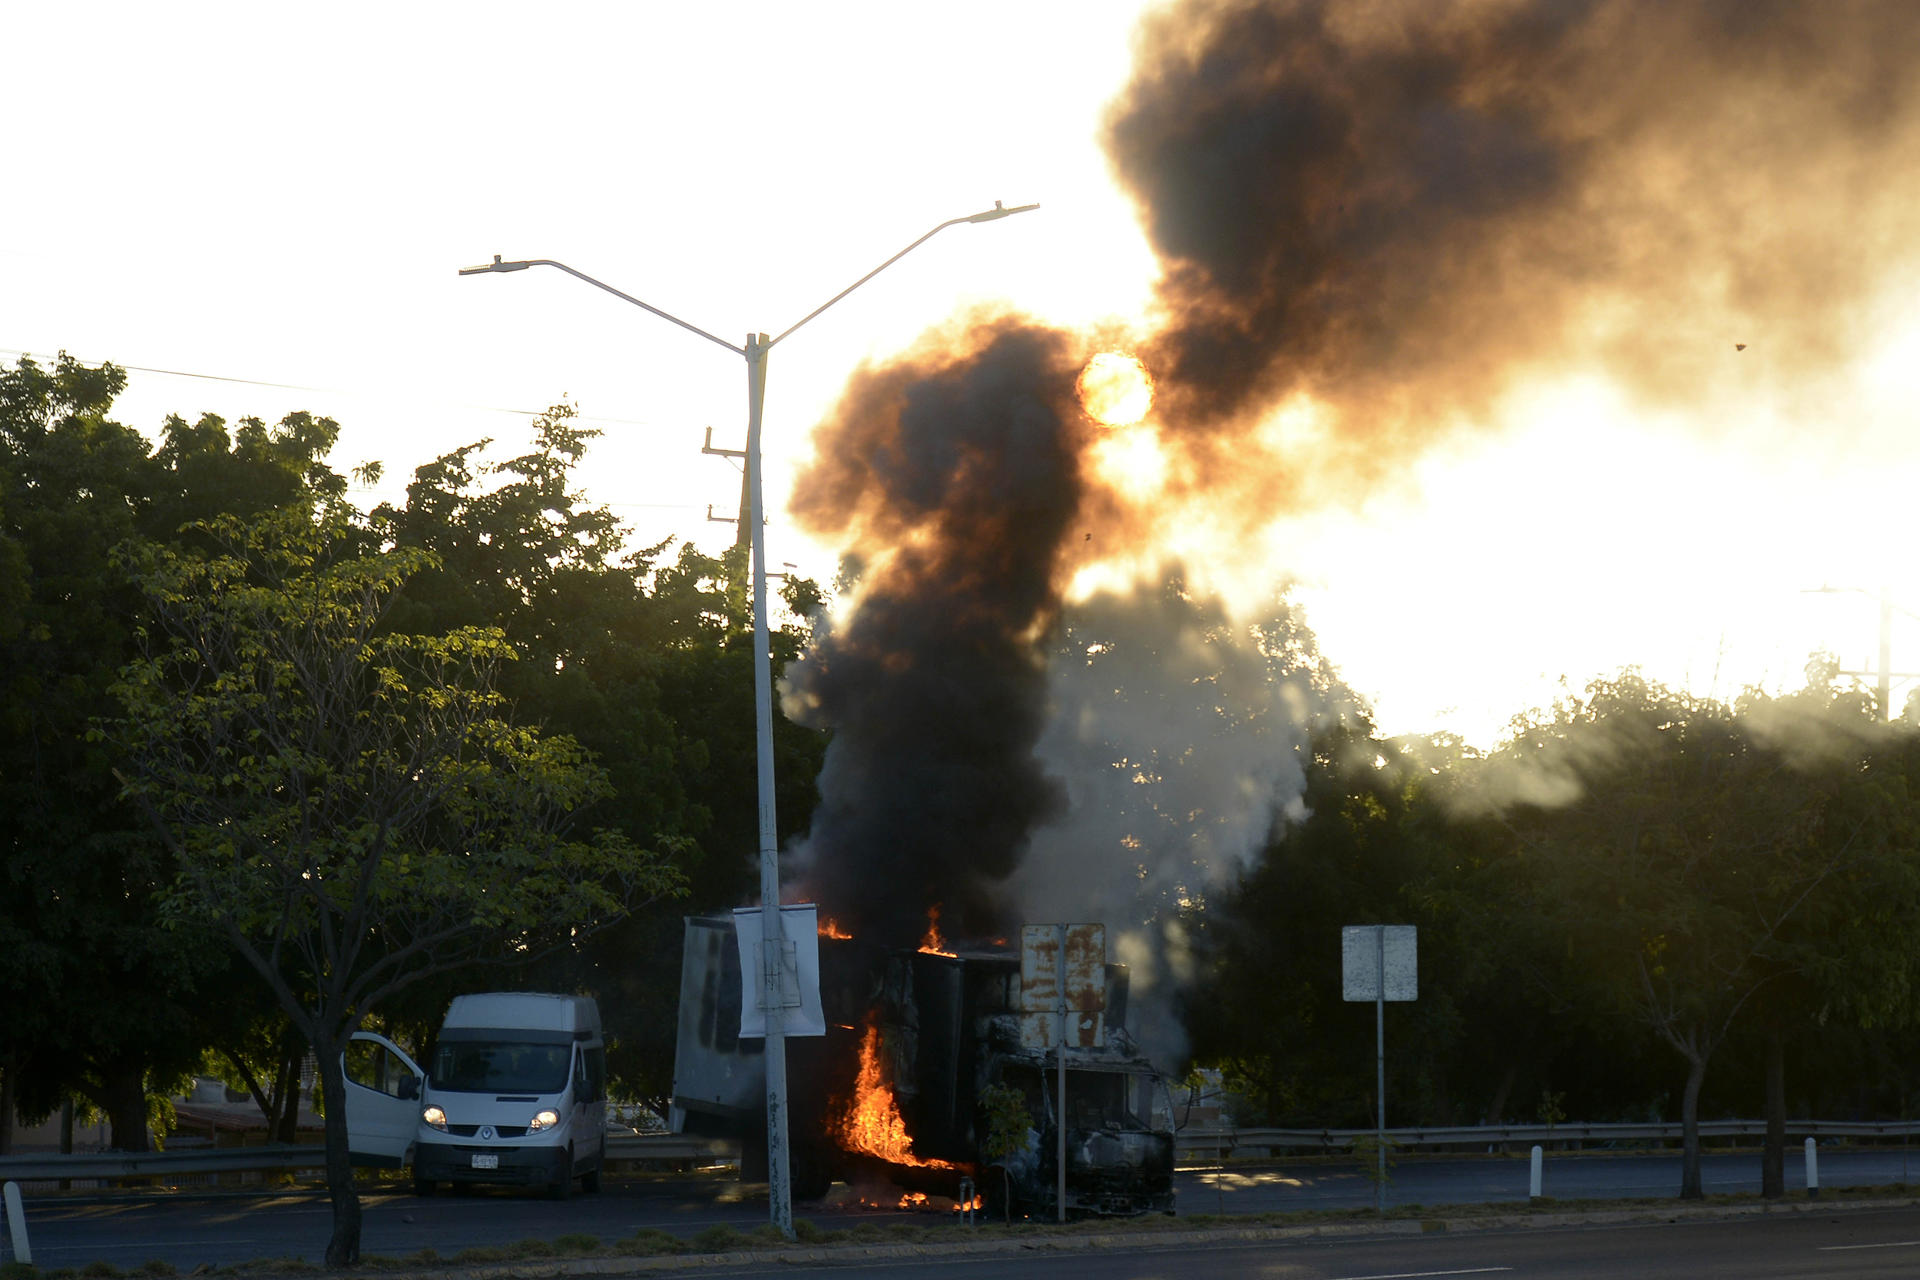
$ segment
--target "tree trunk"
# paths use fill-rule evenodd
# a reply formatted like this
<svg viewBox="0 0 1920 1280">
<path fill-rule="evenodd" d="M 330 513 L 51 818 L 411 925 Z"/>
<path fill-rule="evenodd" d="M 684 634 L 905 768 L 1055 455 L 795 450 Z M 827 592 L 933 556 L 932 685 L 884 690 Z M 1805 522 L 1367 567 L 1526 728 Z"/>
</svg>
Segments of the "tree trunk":
<svg viewBox="0 0 1920 1280">
<path fill-rule="evenodd" d="M 61 1155 L 72 1155 L 74 1151 L 74 1139 L 76 1112 L 75 1101 L 70 1095 L 62 1099 L 60 1114 L 59 1151 Z M 59 1181 L 58 1189 L 63 1192 L 72 1190 L 72 1180 L 63 1178 Z"/>
<path fill-rule="evenodd" d="M 296 1036 L 289 1034 L 282 1038 L 280 1046 L 280 1059 L 274 1091 L 276 1111 L 273 1123 L 273 1140 L 286 1145 L 297 1141 L 298 1116 L 301 1099 L 301 1086 L 300 1064 L 304 1053 L 304 1043 Z"/>
<path fill-rule="evenodd" d="M 1762 1166 L 1762 1198 L 1778 1198 L 1784 1195 L 1784 1167 L 1786 1112 L 1784 1088 L 1784 1038 L 1778 1031 L 1770 1031 L 1766 1039 L 1765 1086 L 1764 1106 L 1766 1127 Z"/>
<path fill-rule="evenodd" d="M 1688 1055 L 1689 1068 L 1683 1094 L 1683 1168 L 1680 1198 L 1684 1200 L 1704 1199 L 1702 1179 L 1698 1108 L 1699 1096 L 1707 1064 L 1705 1056 Z"/>
<path fill-rule="evenodd" d="M 247 1091 L 261 1112 L 270 1132 L 277 1112 L 273 1096 L 260 1082 L 242 1055 L 229 1048 L 221 1048 L 220 1052 L 225 1056 L 233 1070 L 240 1076 Z"/>
<path fill-rule="evenodd" d="M 103 1069 L 101 1083 L 93 1098 L 110 1121 L 112 1149 L 117 1151 L 146 1152 L 152 1149 L 148 1127 L 148 1113 L 144 1066 L 136 1064 L 116 1063 Z"/>
<path fill-rule="evenodd" d="M 1492 1126 L 1497 1126 L 1504 1123 L 1506 1104 L 1517 1078 L 1517 1066 L 1509 1065 L 1500 1080 L 1488 1105 L 1485 1123 Z"/>
<path fill-rule="evenodd" d="M 351 1160 L 346 1120 L 345 1083 L 341 1060 L 344 1044 L 324 1044 L 318 1036 L 314 1042 L 325 1114 L 325 1164 L 329 1197 L 333 1216 L 332 1232 L 325 1254 L 326 1266 L 336 1268 L 356 1265 L 360 1259 L 361 1213 Z"/>
</svg>

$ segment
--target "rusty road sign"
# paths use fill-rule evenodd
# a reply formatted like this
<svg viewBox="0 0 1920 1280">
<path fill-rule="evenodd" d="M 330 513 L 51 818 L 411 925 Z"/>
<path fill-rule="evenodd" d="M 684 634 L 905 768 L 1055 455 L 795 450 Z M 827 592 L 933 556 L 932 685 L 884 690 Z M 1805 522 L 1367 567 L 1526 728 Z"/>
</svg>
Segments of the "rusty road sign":
<svg viewBox="0 0 1920 1280">
<path fill-rule="evenodd" d="M 1106 949 L 1104 924 L 1024 925 L 1021 936 L 1021 1042 L 1029 1048 L 1049 1049 L 1057 1044 L 1062 1010 L 1061 957 L 1064 944 L 1064 1002 L 1066 1042 L 1073 1047 L 1097 1048 L 1104 1045 L 1104 1018 L 1106 987 Z"/>
</svg>

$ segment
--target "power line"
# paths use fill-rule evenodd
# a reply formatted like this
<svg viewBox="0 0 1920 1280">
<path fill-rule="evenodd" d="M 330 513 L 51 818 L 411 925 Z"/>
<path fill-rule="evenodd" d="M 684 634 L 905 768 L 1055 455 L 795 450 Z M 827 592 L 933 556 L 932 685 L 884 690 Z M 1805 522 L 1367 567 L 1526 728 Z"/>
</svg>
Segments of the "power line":
<svg viewBox="0 0 1920 1280">
<path fill-rule="evenodd" d="M 74 357 L 80 364 L 97 366 L 108 363 L 127 371 L 322 394 L 361 395 L 366 394 L 339 389 L 175 370 Z M 606 507 L 630 510 L 699 511 L 708 509 L 711 504 L 625 501 L 605 501 L 599 504 Z M 537 418 L 542 412 L 473 405 L 456 405 L 457 408 Z M 653 424 L 640 420 L 580 415 L 577 421 L 618 425 L 648 426 Z M 25 350 L 0 348 L 0 354 L 31 358 L 33 353 Z M 382 491 L 371 487 L 356 487 L 351 491 L 369 496 Z"/>
<path fill-rule="evenodd" d="M 96 366 L 109 363 L 126 371 L 278 389 L 335 395 L 365 395 L 369 393 L 332 388 L 176 370 L 75 357 L 81 364 Z M 467 404 L 455 404 L 449 407 L 473 411 L 496 413 L 534 418 L 546 412 Z M 585 415 L 579 415 L 577 421 L 615 425 L 649 426 L 654 425 L 644 420 Z M 33 353 L 24 350 L 0 348 L 0 354 L 31 358 Z"/>
</svg>

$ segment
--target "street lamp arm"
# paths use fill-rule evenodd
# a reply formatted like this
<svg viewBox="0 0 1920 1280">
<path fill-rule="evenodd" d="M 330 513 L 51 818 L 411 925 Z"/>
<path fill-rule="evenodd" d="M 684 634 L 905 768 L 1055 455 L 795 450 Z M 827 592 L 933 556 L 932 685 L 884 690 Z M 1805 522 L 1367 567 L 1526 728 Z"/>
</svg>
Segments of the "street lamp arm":
<svg viewBox="0 0 1920 1280">
<path fill-rule="evenodd" d="M 964 223 L 987 222 L 1039 208 L 1037 203 L 1007 208 L 997 200 L 993 208 L 971 215 L 950 219 L 938 224 L 783 331 L 765 345 L 770 348 L 822 313 L 938 233 L 950 227 Z"/>
<path fill-rule="evenodd" d="M 560 270 L 723 347 L 738 355 L 746 355 L 745 349 L 588 275 L 555 260 L 526 260 L 503 262 L 497 254 L 492 263 L 482 266 L 459 269 L 458 275 L 519 271 L 534 266 L 549 266 Z"/>
</svg>

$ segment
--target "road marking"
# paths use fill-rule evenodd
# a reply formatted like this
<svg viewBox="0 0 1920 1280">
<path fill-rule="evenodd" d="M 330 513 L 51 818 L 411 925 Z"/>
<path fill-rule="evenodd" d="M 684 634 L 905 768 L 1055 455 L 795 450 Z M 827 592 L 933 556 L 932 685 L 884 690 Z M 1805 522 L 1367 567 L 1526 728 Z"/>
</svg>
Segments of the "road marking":
<svg viewBox="0 0 1920 1280">
<path fill-rule="evenodd" d="M 1920 1240 L 1907 1241 L 1819 1247 L 1818 1251 L 1840 1251 L 1902 1247 L 1907 1248 L 1920 1246 Z"/>
<path fill-rule="evenodd" d="M 1363 1276 L 1335 1277 L 1330 1280 L 1420 1280 L 1424 1278 L 1475 1275 L 1511 1271 L 1515 1269 L 1510 1266 L 1491 1266 L 1475 1268 L 1396 1273 L 1383 1273 Z"/>
</svg>

